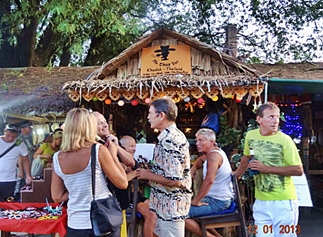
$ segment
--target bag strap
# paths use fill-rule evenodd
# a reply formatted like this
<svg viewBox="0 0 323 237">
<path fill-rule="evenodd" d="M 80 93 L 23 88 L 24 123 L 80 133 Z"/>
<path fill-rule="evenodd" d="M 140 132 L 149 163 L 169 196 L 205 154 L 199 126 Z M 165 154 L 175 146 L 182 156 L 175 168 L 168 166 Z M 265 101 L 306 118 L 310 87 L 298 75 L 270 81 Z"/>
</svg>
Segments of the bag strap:
<svg viewBox="0 0 323 237">
<path fill-rule="evenodd" d="M 15 142 L 13 145 L 12 145 L 0 155 L 0 159 L 1 158 L 5 155 L 17 145 Z"/>
<path fill-rule="evenodd" d="M 95 175 L 96 171 L 95 173 L 96 167 L 96 144 L 93 144 L 91 148 L 91 168 L 92 184 L 92 197 L 94 201 L 95 198 Z"/>
</svg>

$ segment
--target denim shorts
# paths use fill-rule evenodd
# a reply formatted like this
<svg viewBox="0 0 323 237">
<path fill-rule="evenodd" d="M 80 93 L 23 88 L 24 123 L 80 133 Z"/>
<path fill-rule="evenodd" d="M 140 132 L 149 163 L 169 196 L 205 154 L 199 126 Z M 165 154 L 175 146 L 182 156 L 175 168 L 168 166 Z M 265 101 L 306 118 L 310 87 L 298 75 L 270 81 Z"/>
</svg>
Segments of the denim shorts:
<svg viewBox="0 0 323 237">
<path fill-rule="evenodd" d="M 207 215 L 217 212 L 225 210 L 229 207 L 232 201 L 233 200 L 225 200 L 227 201 L 215 199 L 211 197 L 205 196 L 201 201 L 201 202 L 208 203 L 208 205 L 200 206 L 191 206 L 188 214 L 189 218 L 193 218 L 195 217 Z"/>
</svg>

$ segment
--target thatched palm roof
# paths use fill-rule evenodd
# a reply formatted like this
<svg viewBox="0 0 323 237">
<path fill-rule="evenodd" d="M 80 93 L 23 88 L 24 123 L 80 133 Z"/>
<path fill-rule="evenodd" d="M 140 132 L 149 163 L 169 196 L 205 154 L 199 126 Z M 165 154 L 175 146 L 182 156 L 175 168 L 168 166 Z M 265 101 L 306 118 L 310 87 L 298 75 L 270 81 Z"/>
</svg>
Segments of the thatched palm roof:
<svg viewBox="0 0 323 237">
<path fill-rule="evenodd" d="M 249 65 L 263 73 L 268 80 L 268 93 L 271 94 L 318 94 L 322 93 L 323 89 L 323 63 L 314 63 L 307 62 L 303 63 L 274 64 L 259 64 Z"/>
<path fill-rule="evenodd" d="M 298 63 L 276 64 L 253 64 L 248 66 L 255 69 L 263 75 L 263 77 L 272 78 L 279 78 L 289 80 L 293 79 L 300 80 L 323 80 L 323 62 L 306 62 L 302 63 Z"/>
<path fill-rule="evenodd" d="M 62 91 L 62 86 L 67 80 L 76 79 L 82 80 L 96 68 L 94 67 L 59 67 L 49 68 L 32 67 L 28 68 L 16 68 L 0 69 L 0 114 L 4 116 L 9 114 L 45 117 L 46 116 L 59 116 L 75 106 L 75 103 L 69 99 L 66 93 Z"/>
<path fill-rule="evenodd" d="M 261 84 L 256 70 L 249 67 L 238 60 L 224 53 L 220 52 L 214 48 L 191 37 L 163 28 L 161 28 L 143 37 L 116 57 L 112 59 L 90 74 L 86 80 L 72 80 L 65 83 L 64 87 L 68 92 L 71 99 L 76 101 L 84 99 L 88 101 L 95 97 L 103 101 L 106 97 L 117 101 L 121 96 L 128 100 L 135 98 L 143 99 L 149 95 L 151 99 L 157 97 L 164 93 L 167 95 L 174 95 L 174 90 L 181 98 L 193 94 L 198 97 L 206 93 L 211 93 L 213 95 L 218 92 L 222 92 L 227 88 L 255 85 Z M 141 76 L 141 57 L 143 48 L 165 45 L 185 45 L 190 47 L 192 67 L 192 74 L 168 74 L 146 77 Z M 230 98 L 231 91 L 228 95 Z"/>
</svg>

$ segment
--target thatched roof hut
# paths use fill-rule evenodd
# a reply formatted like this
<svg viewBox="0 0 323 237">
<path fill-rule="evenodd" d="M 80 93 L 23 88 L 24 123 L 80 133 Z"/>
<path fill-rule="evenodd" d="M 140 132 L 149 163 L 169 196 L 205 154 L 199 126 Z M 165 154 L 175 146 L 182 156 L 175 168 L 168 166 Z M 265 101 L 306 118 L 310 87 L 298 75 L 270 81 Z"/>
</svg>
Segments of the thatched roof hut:
<svg viewBox="0 0 323 237">
<path fill-rule="evenodd" d="M 129 100 L 134 99 L 142 100 L 146 98 L 154 98 L 163 94 L 183 98 L 188 96 L 198 98 L 205 94 L 210 98 L 221 92 L 225 97 L 232 98 L 232 95 L 243 95 L 251 90 L 256 97 L 263 90 L 262 85 L 264 77 L 269 79 L 269 93 L 319 93 L 322 89 L 323 76 L 322 71 L 323 63 L 315 63 L 265 64 L 246 65 L 236 59 L 218 51 L 210 46 L 190 37 L 163 28 L 144 36 L 138 41 L 119 55 L 100 67 L 64 67 L 42 68 L 37 67 L 0 69 L 0 115 L 4 117 L 9 115 L 37 121 L 45 122 L 52 118 L 63 117 L 68 110 L 83 103 L 94 99 L 104 101 L 108 99 L 116 101 L 123 97 Z M 174 74 L 154 74 L 150 76 L 142 75 L 142 55 L 145 48 L 160 47 L 161 45 L 182 46 L 189 47 L 191 67 L 190 74 L 179 71 Z"/>
<path fill-rule="evenodd" d="M 162 95 L 177 96 L 183 99 L 189 96 L 198 98 L 206 94 L 210 99 L 220 93 L 226 98 L 230 98 L 235 95 L 241 97 L 252 90 L 253 96 L 259 96 L 263 89 L 260 77 L 256 70 L 249 67 L 238 60 L 224 53 L 218 51 L 212 47 L 193 38 L 164 28 L 161 28 L 149 34 L 144 36 L 131 46 L 125 50 L 119 55 L 103 65 L 98 69 L 94 71 L 84 80 L 72 80 L 65 83 L 64 89 L 68 91 L 70 97 L 73 101 L 77 101 L 97 99 L 101 101 L 109 100 L 116 101 L 123 97 L 127 100 L 137 99 L 142 100 L 146 98 L 153 99 Z M 163 51 L 168 51 L 163 56 Z"/>
<path fill-rule="evenodd" d="M 62 89 L 62 85 L 67 81 L 73 79 L 82 80 L 96 68 L 94 67 L 59 67 L 49 68 L 31 67 L 29 68 L 16 68 L 0 69 L 0 115 L 3 117 L 10 116 L 42 122 L 45 122 L 54 117 L 64 116 L 67 111 L 75 106 L 75 102 L 71 101 Z"/>
</svg>

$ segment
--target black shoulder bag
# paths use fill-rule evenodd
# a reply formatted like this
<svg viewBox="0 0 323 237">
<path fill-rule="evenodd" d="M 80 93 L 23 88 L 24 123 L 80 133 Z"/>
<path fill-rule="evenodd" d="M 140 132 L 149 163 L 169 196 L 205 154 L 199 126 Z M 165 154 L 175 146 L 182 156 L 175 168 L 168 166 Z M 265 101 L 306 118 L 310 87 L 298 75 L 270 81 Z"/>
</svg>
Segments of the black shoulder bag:
<svg viewBox="0 0 323 237">
<path fill-rule="evenodd" d="M 93 232 L 96 237 L 101 236 L 108 236 L 119 229 L 121 225 L 123 220 L 122 215 L 122 211 L 116 199 L 113 195 L 108 197 L 109 198 L 95 200 L 95 187 L 96 153 L 96 144 L 93 144 L 91 148 L 91 164 L 92 186 L 92 193 L 93 199 L 91 203 L 90 215 L 91 219 L 92 228 Z"/>
</svg>

